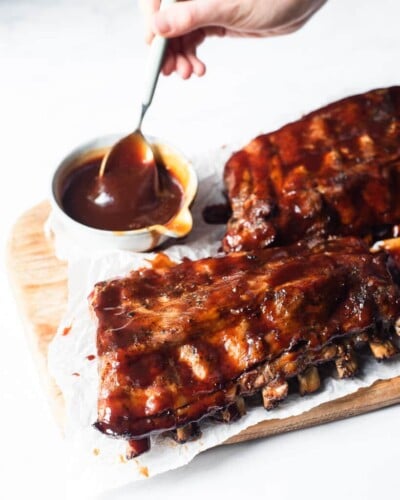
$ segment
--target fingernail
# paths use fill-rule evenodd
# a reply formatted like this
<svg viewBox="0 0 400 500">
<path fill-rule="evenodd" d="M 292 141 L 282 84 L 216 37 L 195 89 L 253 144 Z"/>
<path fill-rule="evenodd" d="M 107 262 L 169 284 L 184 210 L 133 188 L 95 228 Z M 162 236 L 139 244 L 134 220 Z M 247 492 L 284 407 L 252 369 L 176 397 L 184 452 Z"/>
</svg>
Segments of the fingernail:
<svg viewBox="0 0 400 500">
<path fill-rule="evenodd" d="M 169 32 L 171 29 L 171 27 L 169 23 L 166 18 L 162 16 L 158 16 L 155 20 L 155 23 L 157 31 L 161 34 L 165 34 Z"/>
</svg>

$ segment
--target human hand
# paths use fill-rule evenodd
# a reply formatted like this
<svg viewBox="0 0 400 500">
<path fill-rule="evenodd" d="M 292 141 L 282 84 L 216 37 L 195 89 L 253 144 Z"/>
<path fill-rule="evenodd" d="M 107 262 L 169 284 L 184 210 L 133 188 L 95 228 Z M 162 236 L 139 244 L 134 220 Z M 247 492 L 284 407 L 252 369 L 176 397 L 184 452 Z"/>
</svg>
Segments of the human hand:
<svg viewBox="0 0 400 500">
<path fill-rule="evenodd" d="M 204 63 L 197 55 L 197 48 L 209 36 L 267 37 L 287 34 L 299 29 L 327 0 L 189 0 L 176 3 L 160 11 L 160 0 L 139 0 L 147 22 L 146 41 L 150 43 L 155 35 L 160 35 L 171 39 L 169 43 L 162 69 L 163 74 L 168 75 L 176 71 L 184 80 L 195 74 L 200 77 L 205 73 L 206 67 Z"/>
</svg>

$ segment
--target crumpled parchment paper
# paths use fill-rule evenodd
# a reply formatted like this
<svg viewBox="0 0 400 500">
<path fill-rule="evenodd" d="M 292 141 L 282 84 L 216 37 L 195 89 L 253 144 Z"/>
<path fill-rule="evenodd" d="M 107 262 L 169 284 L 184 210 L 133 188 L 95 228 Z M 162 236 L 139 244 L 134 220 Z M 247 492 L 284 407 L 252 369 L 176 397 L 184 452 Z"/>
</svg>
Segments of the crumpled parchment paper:
<svg viewBox="0 0 400 500">
<path fill-rule="evenodd" d="M 276 409 L 267 413 L 263 408 L 250 408 L 244 417 L 235 423 L 227 424 L 203 423 L 201 439 L 180 446 L 168 438 L 156 437 L 152 439 L 151 450 L 136 459 L 128 461 L 124 458 L 126 445 L 123 440 L 113 439 L 102 434 L 91 425 L 96 421 L 96 411 L 98 382 L 96 354 L 96 325 L 89 311 L 87 298 L 96 282 L 124 275 L 136 268 L 145 266 L 153 254 L 142 254 L 118 251 L 86 255 L 79 249 L 79 242 L 73 242 L 53 224 L 52 229 L 56 236 L 56 249 L 59 257 L 68 260 L 69 295 L 68 308 L 49 350 L 49 369 L 64 394 L 66 405 L 66 439 L 69 453 L 70 498 L 87 500 L 106 490 L 139 480 L 143 480 L 187 464 L 200 452 L 220 444 L 249 426 L 267 419 L 284 418 L 299 414 L 325 402 L 347 395 L 371 384 L 377 380 L 390 378 L 400 375 L 400 359 L 379 363 L 371 358 L 366 359 L 362 373 L 353 379 L 343 380 L 329 379 L 324 381 L 323 390 L 308 396 L 291 395 Z M 225 226 L 204 224 L 201 213 L 205 206 L 222 201 L 222 168 L 232 148 L 221 148 L 193 160 L 199 179 L 199 191 L 192 210 L 195 223 L 192 233 L 183 241 L 171 243 L 163 250 L 173 259 L 178 261 L 184 256 L 194 259 L 217 254 Z"/>
</svg>

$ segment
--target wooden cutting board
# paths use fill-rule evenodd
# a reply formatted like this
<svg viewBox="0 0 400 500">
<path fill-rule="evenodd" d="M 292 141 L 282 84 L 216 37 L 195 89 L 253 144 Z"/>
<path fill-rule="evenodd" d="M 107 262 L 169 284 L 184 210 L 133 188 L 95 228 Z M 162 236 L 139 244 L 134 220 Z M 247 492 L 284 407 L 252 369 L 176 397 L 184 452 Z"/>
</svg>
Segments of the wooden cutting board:
<svg viewBox="0 0 400 500">
<path fill-rule="evenodd" d="M 48 202 L 43 202 L 22 215 L 13 227 L 8 248 L 8 265 L 10 281 L 24 322 L 27 336 L 34 358 L 49 397 L 57 421 L 62 425 L 64 412 L 64 404 L 61 392 L 49 375 L 47 368 L 47 353 L 49 344 L 55 334 L 60 320 L 66 308 L 67 296 L 67 265 L 55 258 L 52 240 L 46 238 L 43 230 L 44 224 L 49 214 L 50 208 Z M 254 439 L 342 419 L 399 403 L 400 399 L 400 376 L 389 380 L 377 382 L 368 388 L 361 389 L 356 393 L 319 406 L 301 415 L 284 419 L 269 420 L 250 427 L 227 441 L 228 444 Z"/>
</svg>

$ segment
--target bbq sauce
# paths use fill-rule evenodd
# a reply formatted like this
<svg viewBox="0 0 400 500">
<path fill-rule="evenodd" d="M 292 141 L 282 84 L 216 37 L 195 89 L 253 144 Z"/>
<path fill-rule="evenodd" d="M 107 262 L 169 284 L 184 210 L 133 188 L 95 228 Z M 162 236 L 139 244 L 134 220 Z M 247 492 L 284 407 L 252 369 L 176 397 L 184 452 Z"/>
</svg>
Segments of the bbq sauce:
<svg viewBox="0 0 400 500">
<path fill-rule="evenodd" d="M 206 206 L 203 211 L 202 215 L 204 220 L 208 224 L 227 224 L 228 220 L 232 215 L 232 211 L 228 203 L 222 203 L 216 204 Z"/>
<path fill-rule="evenodd" d="M 99 170 L 102 160 L 102 156 L 85 161 L 74 170 L 66 180 L 63 187 L 61 203 L 65 213 L 78 222 L 97 229 L 120 231 L 135 230 L 157 224 L 165 224 L 179 211 L 183 196 L 182 187 L 169 171 L 163 165 L 159 169 L 160 190 L 156 197 L 152 196 L 144 197 L 136 176 L 132 174 L 131 168 L 122 166 L 105 172 L 102 178 L 99 177 Z"/>
<path fill-rule="evenodd" d="M 304 360 L 320 360 L 322 348 L 364 332 L 385 336 L 399 315 L 400 305 L 399 291 L 388 272 L 384 256 L 373 256 L 359 239 L 346 238 L 327 241 L 310 241 L 288 247 L 260 250 L 251 254 L 233 253 L 227 256 L 172 264 L 166 256 L 157 257 L 155 267 L 133 271 L 128 277 L 98 284 L 92 307 L 98 320 L 97 343 L 100 366 L 112 368 L 103 371 L 99 401 L 99 419 L 95 425 L 102 432 L 112 435 L 141 439 L 150 433 L 175 428 L 200 419 L 232 403 L 237 396 L 238 380 L 248 392 L 259 390 L 260 386 L 254 385 L 259 367 L 272 378 L 277 375 L 293 376 L 302 371 Z"/>
</svg>

